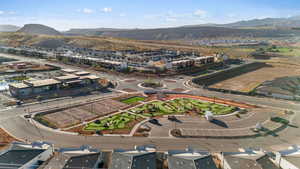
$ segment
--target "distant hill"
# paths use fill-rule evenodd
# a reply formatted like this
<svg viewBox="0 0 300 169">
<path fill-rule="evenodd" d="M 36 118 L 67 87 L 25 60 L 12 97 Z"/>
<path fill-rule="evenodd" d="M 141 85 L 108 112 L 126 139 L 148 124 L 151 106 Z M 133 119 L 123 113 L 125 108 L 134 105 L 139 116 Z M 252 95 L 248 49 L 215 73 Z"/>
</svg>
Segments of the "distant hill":
<svg viewBox="0 0 300 169">
<path fill-rule="evenodd" d="M 235 37 L 252 37 L 256 38 L 265 37 L 288 37 L 297 35 L 300 36 L 298 28 L 300 27 L 300 15 L 295 17 L 285 18 L 273 18 L 257 19 L 245 21 L 241 21 L 233 23 L 227 24 L 212 24 L 214 23 L 195 25 L 189 25 L 178 27 L 168 28 L 146 29 L 117 29 L 109 28 L 87 29 L 72 29 L 63 33 L 66 35 L 88 35 L 97 36 L 116 37 L 133 39 L 138 40 L 196 40 L 204 38 L 212 38 Z"/>
<path fill-rule="evenodd" d="M 37 24 L 27 24 L 25 25 L 20 29 L 17 31 L 19 32 L 31 34 L 35 34 L 52 35 L 61 35 L 61 33 L 53 28 L 43 25 Z"/>
<path fill-rule="evenodd" d="M 130 30 L 128 29 L 124 29 L 108 28 L 88 28 L 86 29 L 71 29 L 65 32 L 62 32 L 66 35 L 84 35 L 93 36 L 100 35 L 104 32 L 117 31 L 121 31 Z"/>
<path fill-rule="evenodd" d="M 298 35 L 300 36 L 300 32 L 296 30 L 288 29 L 248 29 L 220 27 L 212 26 L 195 26 L 193 27 L 180 27 L 172 28 L 150 29 L 140 29 L 121 31 L 106 31 L 100 34 L 101 36 L 126 38 L 138 40 L 195 40 L 205 38 L 212 38 L 233 37 L 252 37 L 256 38 L 265 37 L 286 37 Z"/>
<path fill-rule="evenodd" d="M 0 32 L 16 32 L 19 28 L 20 30 L 20 27 L 12 25 L 0 25 Z"/>
<path fill-rule="evenodd" d="M 293 16 L 295 17 L 283 18 L 272 18 L 256 19 L 244 21 L 234 22 L 236 23 L 225 24 L 221 26 L 230 27 L 236 27 L 240 28 L 245 27 L 266 27 L 281 28 L 285 28 L 300 27 L 300 16 Z"/>
</svg>

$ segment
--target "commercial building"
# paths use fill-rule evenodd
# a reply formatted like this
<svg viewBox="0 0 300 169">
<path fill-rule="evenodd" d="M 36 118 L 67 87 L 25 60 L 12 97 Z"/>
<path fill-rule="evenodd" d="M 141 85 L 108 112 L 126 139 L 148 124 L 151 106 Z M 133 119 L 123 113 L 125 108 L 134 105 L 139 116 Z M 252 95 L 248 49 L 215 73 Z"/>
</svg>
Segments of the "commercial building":
<svg viewBox="0 0 300 169">
<path fill-rule="evenodd" d="M 76 93 L 77 88 L 78 89 L 82 89 L 87 88 L 90 90 L 96 90 L 100 88 L 101 88 L 101 86 L 99 82 L 100 77 L 94 75 L 90 75 L 90 73 L 88 72 L 73 72 L 78 74 L 79 75 L 72 74 L 68 74 L 64 76 L 55 77 L 52 79 L 37 80 L 31 81 L 23 81 L 23 83 L 21 83 L 9 84 L 9 90 L 12 96 L 20 99 L 29 98 L 35 97 L 40 95 L 63 94 L 64 91 L 72 92 L 72 91 Z"/>
</svg>

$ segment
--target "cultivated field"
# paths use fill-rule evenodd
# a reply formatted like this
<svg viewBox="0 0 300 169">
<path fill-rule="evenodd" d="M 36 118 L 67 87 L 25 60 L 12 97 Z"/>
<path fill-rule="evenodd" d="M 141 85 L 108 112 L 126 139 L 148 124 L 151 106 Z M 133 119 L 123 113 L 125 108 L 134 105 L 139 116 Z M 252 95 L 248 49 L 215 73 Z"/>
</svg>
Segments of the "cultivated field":
<svg viewBox="0 0 300 169">
<path fill-rule="evenodd" d="M 252 72 L 246 73 L 236 77 L 229 79 L 223 81 L 210 86 L 208 87 L 230 90 L 238 91 L 243 92 L 250 92 L 258 86 L 265 81 L 273 80 L 276 78 L 280 77 L 291 76 L 300 75 L 300 69 L 299 65 L 284 62 L 276 61 L 276 58 L 275 60 L 269 63 L 267 67 L 262 68 Z"/>
</svg>

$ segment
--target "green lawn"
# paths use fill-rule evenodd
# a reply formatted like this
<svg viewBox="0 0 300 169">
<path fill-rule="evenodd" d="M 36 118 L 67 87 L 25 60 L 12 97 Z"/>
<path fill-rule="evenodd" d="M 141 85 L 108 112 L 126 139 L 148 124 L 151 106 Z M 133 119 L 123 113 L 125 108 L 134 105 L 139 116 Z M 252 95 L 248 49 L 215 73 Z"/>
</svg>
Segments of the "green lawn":
<svg viewBox="0 0 300 169">
<path fill-rule="evenodd" d="M 227 106 L 206 102 L 202 102 L 198 100 L 186 98 L 179 98 L 181 99 L 176 99 L 169 101 L 164 102 L 162 101 L 155 101 L 130 110 L 129 111 L 149 117 L 153 117 L 157 116 L 175 114 L 183 114 L 189 111 L 197 112 L 200 115 L 204 115 L 206 110 L 207 111 L 211 111 L 216 115 L 222 115 L 231 113 L 235 111 L 237 107 Z"/>
<path fill-rule="evenodd" d="M 125 129 L 128 127 L 125 125 L 132 121 L 139 118 L 138 116 L 127 113 L 121 113 L 123 114 L 118 114 L 111 117 L 106 118 L 101 120 L 97 120 L 93 122 L 89 123 L 85 126 L 84 130 L 92 131 L 103 130 L 108 130 L 121 129 Z"/>
<path fill-rule="evenodd" d="M 131 97 L 126 99 L 124 99 L 120 101 L 126 104 L 131 104 L 136 103 L 140 101 L 144 101 L 146 99 L 143 97 L 137 96 L 133 96 L 135 97 Z"/>
</svg>

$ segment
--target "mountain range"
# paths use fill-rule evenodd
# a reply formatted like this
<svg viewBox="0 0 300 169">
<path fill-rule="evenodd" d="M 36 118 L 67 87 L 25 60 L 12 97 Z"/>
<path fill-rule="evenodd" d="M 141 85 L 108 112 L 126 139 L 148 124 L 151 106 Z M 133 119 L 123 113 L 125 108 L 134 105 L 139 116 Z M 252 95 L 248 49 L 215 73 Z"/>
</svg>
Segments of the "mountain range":
<svg viewBox="0 0 300 169">
<path fill-rule="evenodd" d="M 80 29 L 71 29 L 64 32 L 60 32 L 50 27 L 38 24 L 28 24 L 19 29 L 17 32 L 21 32 L 31 34 L 60 35 L 77 36 L 77 35 L 92 36 L 118 37 L 125 38 L 140 40 L 194 40 L 204 38 L 231 37 L 284 37 L 291 36 L 300 35 L 300 16 L 294 16 L 296 17 L 282 18 L 272 18 L 256 19 L 244 21 L 239 21 L 234 23 L 224 24 L 211 24 L 193 25 L 189 25 L 178 27 L 168 28 L 146 29 L 126 29 L 104 28 Z M 11 29 L 1 29 L 4 25 L 0 26 L 0 32 L 4 30 L 8 30 L 12 32 L 16 31 L 17 27 L 13 28 L 10 24 Z"/>
</svg>

